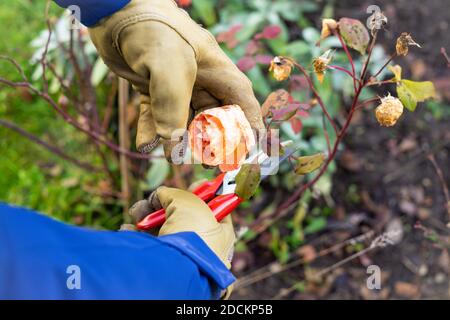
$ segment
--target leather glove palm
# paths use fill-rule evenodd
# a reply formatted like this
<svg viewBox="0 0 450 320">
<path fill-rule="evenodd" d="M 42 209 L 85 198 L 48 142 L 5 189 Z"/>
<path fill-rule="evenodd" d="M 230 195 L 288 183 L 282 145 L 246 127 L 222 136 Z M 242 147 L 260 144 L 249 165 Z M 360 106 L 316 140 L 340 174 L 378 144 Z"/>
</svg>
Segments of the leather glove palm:
<svg viewBox="0 0 450 320">
<path fill-rule="evenodd" d="M 186 128 L 189 120 L 196 112 L 209 108 L 232 104 L 240 105 L 251 125 L 255 129 L 263 129 L 260 106 L 254 95 L 251 83 L 248 79 L 221 50 L 213 35 L 195 23 L 184 10 L 179 9 L 173 0 L 132 0 L 128 5 L 118 12 L 102 21 L 90 30 L 91 37 L 100 55 L 113 72 L 130 81 L 141 94 L 141 104 L 136 143 L 139 152 L 150 152 L 162 137 L 166 156 L 170 161 L 173 147 L 179 140 L 184 132 L 173 130 Z"/>
</svg>

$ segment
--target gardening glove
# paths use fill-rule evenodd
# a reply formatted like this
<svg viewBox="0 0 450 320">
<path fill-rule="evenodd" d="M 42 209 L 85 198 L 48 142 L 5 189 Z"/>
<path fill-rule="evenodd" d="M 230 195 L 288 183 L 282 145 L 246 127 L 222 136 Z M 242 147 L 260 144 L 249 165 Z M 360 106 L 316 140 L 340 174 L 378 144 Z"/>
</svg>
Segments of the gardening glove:
<svg viewBox="0 0 450 320">
<path fill-rule="evenodd" d="M 149 213 L 164 208 L 166 213 L 166 221 L 160 229 L 158 233 L 160 236 L 182 232 L 195 232 L 221 260 L 230 270 L 232 257 L 234 249 L 235 235 L 230 214 L 219 223 L 206 203 L 190 192 L 178 189 L 165 187 L 159 187 L 156 191 L 151 194 L 148 200 L 142 200 L 138 202 L 129 211 L 135 222 L 142 220 Z M 232 290 L 231 285 L 221 297 L 228 298 Z"/>
<path fill-rule="evenodd" d="M 264 129 L 259 104 L 253 93 L 251 82 L 222 51 L 211 33 L 194 22 L 185 11 L 179 8 L 173 0 L 132 0 L 126 7 L 111 16 L 102 20 L 96 25 L 89 29 L 92 40 L 100 55 L 111 70 L 121 77 L 128 79 L 141 94 L 141 102 L 136 141 L 137 149 L 141 152 L 148 153 L 162 140 L 166 157 L 169 161 L 178 153 L 182 156 L 184 148 L 177 148 L 190 119 L 197 113 L 207 108 L 236 104 L 242 108 L 253 129 Z"/>
</svg>

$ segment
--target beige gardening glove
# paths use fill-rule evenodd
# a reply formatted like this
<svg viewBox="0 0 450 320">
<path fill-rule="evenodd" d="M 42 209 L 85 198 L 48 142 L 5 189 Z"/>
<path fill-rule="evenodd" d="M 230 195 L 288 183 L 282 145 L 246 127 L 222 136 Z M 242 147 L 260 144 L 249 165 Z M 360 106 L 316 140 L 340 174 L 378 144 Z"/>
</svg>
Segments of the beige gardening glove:
<svg viewBox="0 0 450 320">
<path fill-rule="evenodd" d="M 132 0 L 126 7 L 89 29 L 91 38 L 104 62 L 119 76 L 129 80 L 141 94 L 141 103 L 136 142 L 138 150 L 145 153 L 151 151 L 162 138 L 167 160 L 172 159 L 172 149 L 180 140 L 183 132 L 178 130 L 174 135 L 175 129 L 186 129 L 189 121 L 196 112 L 209 108 L 232 104 L 237 104 L 242 108 L 253 129 L 264 129 L 259 104 L 253 93 L 251 82 L 222 51 L 211 33 L 194 22 L 185 11 L 179 8 L 173 0 Z"/>
<path fill-rule="evenodd" d="M 205 202 L 190 192 L 178 189 L 165 187 L 160 187 L 146 200 L 142 200 L 138 202 L 129 211 L 135 222 L 138 222 L 151 212 L 164 208 L 166 213 L 166 221 L 159 231 L 159 235 L 165 235 L 188 231 L 197 233 L 208 246 L 221 260 L 229 270 L 231 263 L 235 239 L 235 235 L 230 214 L 220 222 L 217 222 L 212 212 Z M 222 297 L 228 298 L 233 288 L 229 287 Z"/>
</svg>

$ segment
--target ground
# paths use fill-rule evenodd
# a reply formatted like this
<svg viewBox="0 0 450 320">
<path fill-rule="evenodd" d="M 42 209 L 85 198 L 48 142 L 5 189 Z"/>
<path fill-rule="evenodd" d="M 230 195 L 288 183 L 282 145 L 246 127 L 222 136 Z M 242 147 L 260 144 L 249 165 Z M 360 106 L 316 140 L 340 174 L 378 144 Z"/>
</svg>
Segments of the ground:
<svg viewBox="0 0 450 320">
<path fill-rule="evenodd" d="M 375 299 L 379 298 L 410 299 L 450 299 L 449 283 L 450 259 L 448 253 L 449 239 L 449 229 L 446 225 L 450 218 L 445 206 L 444 190 L 435 168 L 427 156 L 433 154 L 437 165 L 442 172 L 444 181 L 448 186 L 450 174 L 449 158 L 450 146 L 450 133 L 448 104 L 450 91 L 449 70 L 440 51 L 441 46 L 450 49 L 450 37 L 443 36 L 450 31 L 450 12 L 445 1 L 433 0 L 425 2 L 401 0 L 393 1 L 359 1 L 347 0 L 336 2 L 336 17 L 347 16 L 364 20 L 367 16 L 364 9 L 371 4 L 378 4 L 389 19 L 389 28 L 382 33 L 380 41 L 387 52 L 392 52 L 398 34 L 405 31 L 411 32 L 415 40 L 423 46 L 422 50 L 414 50 L 401 64 L 412 72 L 405 73 L 405 77 L 416 79 L 432 79 L 441 94 L 441 105 L 420 105 L 415 113 L 405 112 L 399 124 L 393 128 L 380 128 L 376 121 L 370 108 L 355 119 L 345 142 L 345 150 L 338 155 L 338 170 L 334 177 L 332 197 L 336 205 L 323 236 L 318 235 L 309 242 L 316 252 L 369 230 L 381 230 L 387 226 L 401 222 L 403 233 L 401 241 L 397 244 L 376 250 L 331 271 L 317 284 L 312 281 L 299 285 L 299 289 L 280 296 L 284 289 L 308 277 L 309 270 L 322 270 L 352 254 L 344 249 L 326 257 L 316 259 L 313 263 L 292 268 L 287 271 L 276 274 L 277 264 L 267 269 L 275 274 L 267 279 L 238 290 L 233 298 L 263 298 L 286 297 L 298 299 Z M 366 282 L 367 278 L 366 267 L 372 264 L 379 265 L 382 275 L 381 290 L 367 290 Z M 259 267 L 263 267 L 275 259 L 268 257 L 259 259 Z M 423 229 L 417 227 L 418 222 L 432 234 L 425 234 Z M 257 276 L 255 271 L 239 274 Z M 443 237 L 438 238 L 433 232 Z"/>
</svg>

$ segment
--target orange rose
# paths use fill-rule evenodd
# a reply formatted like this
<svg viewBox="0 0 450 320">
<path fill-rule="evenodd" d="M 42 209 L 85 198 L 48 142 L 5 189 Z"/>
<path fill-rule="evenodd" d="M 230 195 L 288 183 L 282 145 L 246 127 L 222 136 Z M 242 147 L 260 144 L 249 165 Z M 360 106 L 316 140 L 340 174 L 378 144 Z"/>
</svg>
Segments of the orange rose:
<svg viewBox="0 0 450 320">
<path fill-rule="evenodd" d="M 219 166 L 220 170 L 224 172 L 236 169 L 242 164 L 251 148 L 255 145 L 255 141 L 253 133 L 249 123 L 239 105 L 230 105 L 206 110 L 195 117 L 189 127 L 189 142 L 194 158 L 204 164 L 211 166 Z"/>
</svg>

